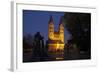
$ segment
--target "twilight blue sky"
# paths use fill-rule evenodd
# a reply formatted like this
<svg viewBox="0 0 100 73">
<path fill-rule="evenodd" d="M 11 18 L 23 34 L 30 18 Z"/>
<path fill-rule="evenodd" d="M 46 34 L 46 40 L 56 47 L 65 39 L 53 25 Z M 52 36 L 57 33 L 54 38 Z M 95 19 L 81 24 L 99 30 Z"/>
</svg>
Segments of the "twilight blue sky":
<svg viewBox="0 0 100 73">
<path fill-rule="evenodd" d="M 27 10 L 23 10 L 23 34 L 24 36 L 28 34 L 34 35 L 35 33 L 39 31 L 44 37 L 44 40 L 47 40 L 48 36 L 48 23 L 51 15 L 52 15 L 54 23 L 55 31 L 59 30 L 58 29 L 58 27 L 60 20 L 61 16 L 65 15 L 64 14 L 64 12 L 57 12 L 45 11 L 41 11 Z M 70 35 L 69 35 L 68 31 L 65 30 L 65 40 L 67 40 L 68 39 Z"/>
</svg>

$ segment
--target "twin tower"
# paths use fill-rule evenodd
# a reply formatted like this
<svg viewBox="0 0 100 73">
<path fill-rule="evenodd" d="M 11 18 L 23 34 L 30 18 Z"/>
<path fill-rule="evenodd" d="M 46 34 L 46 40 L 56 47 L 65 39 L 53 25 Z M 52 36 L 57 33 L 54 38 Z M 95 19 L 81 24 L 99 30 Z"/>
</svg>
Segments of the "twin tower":
<svg viewBox="0 0 100 73">
<path fill-rule="evenodd" d="M 49 51 L 53 51 L 62 50 L 63 52 L 64 48 L 64 27 L 62 21 L 62 19 L 61 19 L 58 27 L 58 31 L 55 31 L 54 28 L 54 24 L 52 16 L 51 15 L 48 25 L 48 37 L 49 43 L 48 47 Z"/>
</svg>

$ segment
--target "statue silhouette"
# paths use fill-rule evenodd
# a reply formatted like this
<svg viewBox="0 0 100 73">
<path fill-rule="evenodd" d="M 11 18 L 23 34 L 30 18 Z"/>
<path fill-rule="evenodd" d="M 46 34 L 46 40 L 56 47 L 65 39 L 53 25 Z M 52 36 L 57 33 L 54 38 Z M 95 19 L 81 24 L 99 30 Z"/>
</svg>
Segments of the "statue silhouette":
<svg viewBox="0 0 100 73">
<path fill-rule="evenodd" d="M 35 62 L 35 60 L 38 61 L 42 60 L 44 51 L 44 43 L 43 36 L 41 36 L 40 32 L 37 32 L 34 36 L 34 47 L 32 55 L 32 58 Z"/>
</svg>

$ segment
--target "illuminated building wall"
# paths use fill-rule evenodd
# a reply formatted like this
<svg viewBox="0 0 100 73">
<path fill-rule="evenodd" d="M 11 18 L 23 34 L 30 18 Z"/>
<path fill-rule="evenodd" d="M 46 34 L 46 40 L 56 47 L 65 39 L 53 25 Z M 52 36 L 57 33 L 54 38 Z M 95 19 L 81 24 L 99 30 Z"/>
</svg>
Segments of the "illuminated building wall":
<svg viewBox="0 0 100 73">
<path fill-rule="evenodd" d="M 48 38 L 49 42 L 48 47 L 49 45 L 49 51 L 55 51 L 59 50 L 63 51 L 64 49 L 64 27 L 62 23 L 62 19 L 61 19 L 58 27 L 58 31 L 54 31 L 54 25 L 52 16 L 51 16 L 49 21 L 48 30 Z"/>
</svg>

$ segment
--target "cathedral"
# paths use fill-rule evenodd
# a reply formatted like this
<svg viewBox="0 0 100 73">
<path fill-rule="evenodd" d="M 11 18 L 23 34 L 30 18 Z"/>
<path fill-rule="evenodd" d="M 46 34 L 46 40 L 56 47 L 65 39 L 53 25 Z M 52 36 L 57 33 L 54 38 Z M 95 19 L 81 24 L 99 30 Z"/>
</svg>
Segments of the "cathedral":
<svg viewBox="0 0 100 73">
<path fill-rule="evenodd" d="M 65 50 L 64 49 L 64 27 L 62 21 L 62 19 L 61 19 L 58 27 L 58 31 L 55 31 L 54 28 L 54 24 L 52 16 L 51 15 L 48 25 L 48 39 L 49 43 L 48 46 L 48 50 L 52 52 L 61 51 Z"/>
</svg>

